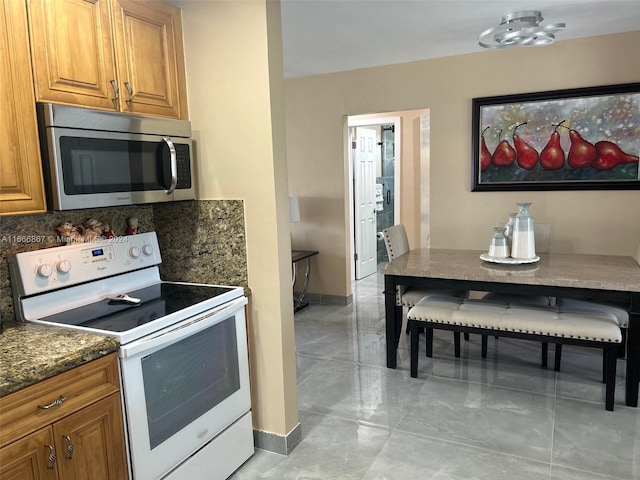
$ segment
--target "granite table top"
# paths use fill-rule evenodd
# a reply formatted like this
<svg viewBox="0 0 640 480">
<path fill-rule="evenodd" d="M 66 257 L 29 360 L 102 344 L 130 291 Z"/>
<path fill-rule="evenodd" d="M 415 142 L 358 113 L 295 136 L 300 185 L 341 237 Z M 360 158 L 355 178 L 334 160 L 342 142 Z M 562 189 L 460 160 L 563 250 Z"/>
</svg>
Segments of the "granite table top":
<svg viewBox="0 0 640 480">
<path fill-rule="evenodd" d="M 609 290 L 628 292 L 640 292 L 640 268 L 632 256 L 546 253 L 540 253 L 540 260 L 535 263 L 519 265 L 504 265 L 486 262 L 479 258 L 483 251 L 448 249 L 435 249 L 419 248 L 410 251 L 384 266 L 379 271 L 386 275 L 463 280 L 487 282 L 509 283 Z"/>
<path fill-rule="evenodd" d="M 119 343 L 116 338 L 60 328 L 29 323 L 16 322 L 5 325 L 0 336 L 0 396 L 3 396 L 115 351 L 119 348 Z"/>
</svg>

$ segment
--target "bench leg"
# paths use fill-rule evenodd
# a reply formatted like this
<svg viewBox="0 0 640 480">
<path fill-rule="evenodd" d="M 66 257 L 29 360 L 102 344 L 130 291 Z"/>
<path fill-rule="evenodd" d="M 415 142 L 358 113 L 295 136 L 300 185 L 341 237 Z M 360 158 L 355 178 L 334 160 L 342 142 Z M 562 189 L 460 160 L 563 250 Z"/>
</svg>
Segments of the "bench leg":
<svg viewBox="0 0 640 480">
<path fill-rule="evenodd" d="M 410 330 L 410 376 L 417 379 L 418 359 L 418 354 L 419 332 L 418 322 L 414 320 L 409 320 L 408 322 Z"/>
<path fill-rule="evenodd" d="M 461 345 L 460 338 L 460 333 L 459 331 L 455 331 L 453 332 L 454 338 L 454 353 L 456 358 L 460 357 L 460 350 L 461 352 L 460 343 Z"/>
<path fill-rule="evenodd" d="M 548 342 L 542 342 L 542 347 L 541 366 L 544 368 L 546 368 L 548 364 Z"/>
<path fill-rule="evenodd" d="M 482 335 L 481 338 L 481 346 L 482 358 L 487 358 L 488 342 L 488 336 L 486 335 Z"/>
<path fill-rule="evenodd" d="M 555 359 L 554 370 L 556 371 L 560 371 L 561 358 L 562 352 L 562 344 L 555 344 Z"/>
<path fill-rule="evenodd" d="M 426 329 L 425 327 L 426 345 L 426 356 L 428 357 L 432 357 L 433 353 L 433 329 L 427 327 Z"/>
<path fill-rule="evenodd" d="M 465 341 L 469 341 L 470 337 L 470 334 L 468 332 L 464 332 L 463 336 Z"/>
<path fill-rule="evenodd" d="M 606 377 L 605 385 L 606 394 L 605 397 L 605 405 L 607 411 L 613 411 L 614 409 L 615 392 L 616 372 L 617 363 L 618 345 L 613 344 L 604 348 L 606 370 L 605 379 Z"/>
<path fill-rule="evenodd" d="M 618 347 L 618 357 L 621 358 L 626 358 L 627 328 L 621 328 L 622 340 Z"/>
</svg>

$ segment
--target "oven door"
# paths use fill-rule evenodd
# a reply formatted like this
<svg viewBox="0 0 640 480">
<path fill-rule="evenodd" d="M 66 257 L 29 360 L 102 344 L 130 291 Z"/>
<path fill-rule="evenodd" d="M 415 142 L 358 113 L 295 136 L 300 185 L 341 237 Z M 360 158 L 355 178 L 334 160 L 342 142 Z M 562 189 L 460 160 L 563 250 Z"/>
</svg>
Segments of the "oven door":
<svg viewBox="0 0 640 480">
<path fill-rule="evenodd" d="M 239 418 L 250 410 L 250 394 L 244 306 L 247 302 L 245 296 L 190 318 L 178 324 L 144 338 L 122 346 L 120 351 L 123 394 L 132 472 L 134 480 L 157 480 L 174 468 Z"/>
</svg>

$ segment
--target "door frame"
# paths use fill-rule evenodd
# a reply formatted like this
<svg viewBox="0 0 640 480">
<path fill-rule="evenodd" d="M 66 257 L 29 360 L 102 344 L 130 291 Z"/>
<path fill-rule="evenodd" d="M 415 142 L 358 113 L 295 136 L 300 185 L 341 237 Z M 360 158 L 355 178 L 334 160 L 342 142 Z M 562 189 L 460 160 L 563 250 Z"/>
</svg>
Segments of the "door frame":
<svg viewBox="0 0 640 480">
<path fill-rule="evenodd" d="M 402 152 L 401 148 L 402 144 L 401 139 L 401 116 L 383 116 L 387 114 L 381 114 L 374 114 L 352 115 L 347 116 L 345 135 L 345 162 L 348 166 L 348 183 L 349 215 L 350 250 L 349 254 L 350 278 L 352 282 L 355 281 L 355 260 L 354 255 L 356 251 L 355 244 L 355 225 L 353 176 L 354 164 L 354 153 L 351 147 L 352 138 L 351 135 L 351 128 L 356 127 L 377 126 L 389 124 L 394 124 L 394 224 L 400 219 L 400 179 Z"/>
</svg>

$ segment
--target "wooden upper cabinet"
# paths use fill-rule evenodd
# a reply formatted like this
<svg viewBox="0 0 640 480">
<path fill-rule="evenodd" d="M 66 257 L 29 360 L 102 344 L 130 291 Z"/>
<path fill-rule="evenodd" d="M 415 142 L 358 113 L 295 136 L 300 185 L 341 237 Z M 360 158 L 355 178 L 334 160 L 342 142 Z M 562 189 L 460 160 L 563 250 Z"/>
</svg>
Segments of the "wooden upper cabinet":
<svg viewBox="0 0 640 480">
<path fill-rule="evenodd" d="M 132 113 L 147 114 L 187 119 L 186 86 L 180 9 L 159 1 L 109 0 L 28 0 L 33 62 L 37 101 L 70 104 Z"/>
<path fill-rule="evenodd" d="M 32 44 L 32 60 L 37 100 L 43 102 L 64 103 L 97 108 L 115 110 L 117 106 L 116 95 L 117 82 L 114 52 L 108 0 L 28 0 L 30 29 Z"/>
<path fill-rule="evenodd" d="M 0 107 L 0 144 L 2 148 L 0 152 L 0 215 L 42 212 L 46 210 L 37 129 L 33 84 L 29 56 L 29 42 L 27 30 L 27 13 L 24 3 L 12 0 L 0 0 L 0 57 L 2 64 L 0 71 L 0 91 L 3 97 Z"/>
<path fill-rule="evenodd" d="M 182 36 L 181 13 L 177 7 L 156 1 L 112 0 L 112 9 L 118 73 L 121 83 L 120 90 L 121 110 L 133 113 L 142 113 L 187 119 L 186 85 Z"/>
</svg>

